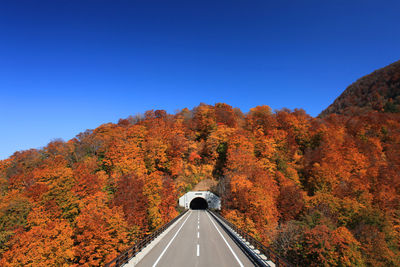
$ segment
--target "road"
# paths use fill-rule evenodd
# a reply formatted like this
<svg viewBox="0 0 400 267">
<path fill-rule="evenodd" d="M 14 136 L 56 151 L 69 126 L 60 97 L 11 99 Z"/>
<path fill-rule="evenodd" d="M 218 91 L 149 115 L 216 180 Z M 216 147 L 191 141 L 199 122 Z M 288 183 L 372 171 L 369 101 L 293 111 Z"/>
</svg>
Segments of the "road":
<svg viewBox="0 0 400 267">
<path fill-rule="evenodd" d="M 180 267 L 205 267 L 216 266 L 220 267 L 247 266 L 254 266 L 244 253 L 241 250 L 230 238 L 209 213 L 204 210 L 189 210 L 178 223 L 168 233 L 136 266 L 143 267 L 167 266 Z"/>
</svg>

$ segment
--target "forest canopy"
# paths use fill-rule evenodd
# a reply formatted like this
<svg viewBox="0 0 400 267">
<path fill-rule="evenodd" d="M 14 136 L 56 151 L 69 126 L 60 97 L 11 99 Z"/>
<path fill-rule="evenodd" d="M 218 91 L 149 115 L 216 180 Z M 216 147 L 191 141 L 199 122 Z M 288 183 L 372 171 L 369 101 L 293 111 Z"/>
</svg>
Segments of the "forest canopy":
<svg viewBox="0 0 400 267">
<path fill-rule="evenodd" d="M 281 110 L 273 112 L 267 105 L 253 108 L 246 114 L 224 103 L 213 105 L 200 104 L 192 110 L 183 109 L 175 114 L 169 114 L 162 110 L 148 111 L 142 116 L 131 117 L 81 133 L 67 142 L 55 140 L 43 148 L 17 152 L 9 158 L 0 162 L 0 266 L 36 265 L 81 266 L 103 265 L 142 237 L 178 215 L 176 207 L 178 197 L 204 179 L 212 179 L 218 184 L 213 190 L 223 198 L 223 216 L 238 226 L 246 229 L 258 239 L 275 250 L 294 264 L 302 265 L 351 266 L 395 266 L 400 264 L 400 114 L 372 112 L 357 116 L 331 114 L 323 119 L 310 117 L 302 110 Z"/>
</svg>

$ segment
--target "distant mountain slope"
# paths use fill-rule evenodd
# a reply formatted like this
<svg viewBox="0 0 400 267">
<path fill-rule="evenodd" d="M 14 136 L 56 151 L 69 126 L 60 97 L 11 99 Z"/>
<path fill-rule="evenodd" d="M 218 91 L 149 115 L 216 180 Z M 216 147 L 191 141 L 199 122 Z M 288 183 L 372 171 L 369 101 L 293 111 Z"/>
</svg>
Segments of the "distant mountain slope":
<svg viewBox="0 0 400 267">
<path fill-rule="evenodd" d="M 359 79 L 348 87 L 328 108 L 321 112 L 320 117 L 324 117 L 332 113 L 351 115 L 358 115 L 373 110 L 384 112 L 400 112 L 400 61 L 391 64 Z"/>
</svg>

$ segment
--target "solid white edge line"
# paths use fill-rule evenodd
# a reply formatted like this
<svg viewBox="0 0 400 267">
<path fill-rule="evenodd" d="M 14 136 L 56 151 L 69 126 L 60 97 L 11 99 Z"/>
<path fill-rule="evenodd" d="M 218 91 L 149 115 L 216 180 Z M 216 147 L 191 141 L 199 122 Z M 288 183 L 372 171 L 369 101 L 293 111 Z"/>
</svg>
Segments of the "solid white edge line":
<svg viewBox="0 0 400 267">
<path fill-rule="evenodd" d="M 155 267 L 157 265 L 161 258 L 164 254 L 173 241 L 180 231 L 190 216 L 191 215 L 191 211 L 189 211 L 189 214 L 185 220 L 177 231 L 173 237 L 162 252 L 155 263 L 154 262 L 153 267 Z"/>
<path fill-rule="evenodd" d="M 228 247 L 241 267 L 245 267 L 244 266 L 235 253 L 224 237 L 217 227 L 208 213 L 207 211 L 207 215 L 220 235 L 225 242 Z"/>
<path fill-rule="evenodd" d="M 197 256 L 200 256 L 200 248 L 198 243 L 197 246 Z"/>
</svg>

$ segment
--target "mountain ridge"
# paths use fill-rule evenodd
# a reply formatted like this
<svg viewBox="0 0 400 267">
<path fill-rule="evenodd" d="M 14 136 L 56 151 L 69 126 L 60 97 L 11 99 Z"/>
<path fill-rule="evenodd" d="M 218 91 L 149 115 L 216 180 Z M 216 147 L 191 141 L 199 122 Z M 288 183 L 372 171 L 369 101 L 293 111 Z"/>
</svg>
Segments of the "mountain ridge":
<svg viewBox="0 0 400 267">
<path fill-rule="evenodd" d="M 358 79 L 344 90 L 340 96 L 329 106 L 319 114 L 319 117 L 325 117 L 330 114 L 357 115 L 373 111 L 395 113 L 400 112 L 400 60 L 376 70 L 369 74 Z"/>
</svg>

